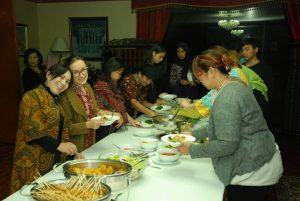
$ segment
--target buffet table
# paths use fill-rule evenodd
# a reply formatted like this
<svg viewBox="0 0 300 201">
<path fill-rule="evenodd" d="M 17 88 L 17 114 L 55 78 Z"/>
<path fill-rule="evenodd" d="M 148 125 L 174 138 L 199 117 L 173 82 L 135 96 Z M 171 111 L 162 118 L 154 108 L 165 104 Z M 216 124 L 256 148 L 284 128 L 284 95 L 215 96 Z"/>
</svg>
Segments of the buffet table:
<svg viewBox="0 0 300 201">
<path fill-rule="evenodd" d="M 149 166 L 145 169 L 140 178 L 139 178 L 132 182 L 130 187 L 127 192 L 118 197 L 117 201 L 182 201 L 222 201 L 223 196 L 224 186 L 217 177 L 212 167 L 211 159 L 207 158 L 199 159 L 192 159 L 188 156 L 181 156 L 180 163 L 172 165 L 160 165 L 152 162 L 151 157 L 149 161 L 151 165 L 158 167 L 161 169 Z M 138 145 L 141 137 L 133 135 L 141 128 L 135 128 L 131 126 L 127 126 L 127 128 L 111 134 L 88 149 L 83 152 L 86 159 L 97 159 L 100 154 L 106 152 L 117 151 L 117 148 L 113 144 L 119 145 L 124 144 L 134 144 Z M 25 196 L 20 194 L 20 190 L 5 199 L 5 201 L 20 201 L 33 200 L 31 196 Z M 62 172 L 51 171 L 42 177 L 42 179 L 47 180 L 60 179 L 65 177 Z M 156 128 L 146 128 L 151 132 L 155 132 Z M 24 192 L 29 192 L 30 188 L 22 190 Z"/>
</svg>

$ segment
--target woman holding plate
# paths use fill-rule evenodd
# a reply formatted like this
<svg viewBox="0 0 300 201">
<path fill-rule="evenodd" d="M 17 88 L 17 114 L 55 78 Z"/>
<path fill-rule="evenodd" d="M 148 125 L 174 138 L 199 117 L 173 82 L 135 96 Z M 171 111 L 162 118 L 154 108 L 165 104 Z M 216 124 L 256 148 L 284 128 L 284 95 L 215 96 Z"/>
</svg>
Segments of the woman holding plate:
<svg viewBox="0 0 300 201">
<path fill-rule="evenodd" d="M 66 92 L 62 94 L 59 100 L 65 112 L 67 117 L 70 122 L 70 139 L 77 147 L 80 152 L 94 144 L 95 142 L 96 129 L 98 129 L 104 122 L 104 120 L 100 118 L 92 118 L 101 115 L 112 115 L 112 112 L 105 110 L 101 110 L 98 108 L 94 93 L 91 87 L 87 82 L 88 78 L 88 69 L 86 61 L 82 57 L 76 56 L 72 56 L 67 58 L 64 65 L 70 69 L 72 73 L 73 77 L 73 82 L 70 88 Z M 122 126 L 123 119 L 119 118 L 117 127 Z M 114 114 L 120 116 L 119 112 Z"/>
<path fill-rule="evenodd" d="M 237 201 L 241 200 L 246 201 L 265 201 L 269 191 L 273 185 L 277 183 L 282 174 L 283 168 L 279 149 L 272 134 L 267 125 L 262 112 L 251 90 L 242 82 L 235 78 L 230 78 L 228 74 L 234 62 L 227 57 L 214 50 L 209 50 L 204 52 L 195 58 L 193 68 L 193 72 L 195 76 L 206 88 L 218 90 L 210 113 L 208 128 L 196 130 L 192 134 L 198 139 L 203 139 L 209 136 L 209 142 L 198 144 L 181 141 L 181 145 L 177 149 L 183 154 L 189 154 L 193 158 L 198 158 L 211 157 L 215 171 L 218 177 L 226 187 L 227 197 L 227 201 Z"/>
<path fill-rule="evenodd" d="M 106 61 L 102 68 L 101 74 L 100 74 L 99 79 L 95 84 L 93 88 L 97 102 L 99 108 L 106 110 L 113 111 L 120 113 L 124 119 L 123 124 L 128 123 L 132 124 L 134 126 L 138 126 L 139 122 L 134 119 L 127 113 L 125 105 L 125 101 L 121 92 L 118 87 L 119 83 L 118 83 L 124 70 L 124 65 L 120 58 L 112 57 Z M 96 140 L 98 141 L 106 135 L 113 131 L 111 127 L 100 127 L 97 131 Z"/>
</svg>

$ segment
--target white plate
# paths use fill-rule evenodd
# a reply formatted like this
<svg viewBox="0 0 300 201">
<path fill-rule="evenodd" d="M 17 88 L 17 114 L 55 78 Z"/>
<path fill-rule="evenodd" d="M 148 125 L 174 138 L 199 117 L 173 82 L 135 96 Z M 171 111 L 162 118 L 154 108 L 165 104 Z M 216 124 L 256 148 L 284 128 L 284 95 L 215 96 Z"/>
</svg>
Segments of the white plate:
<svg viewBox="0 0 300 201">
<path fill-rule="evenodd" d="M 108 119 L 102 124 L 100 125 L 105 126 L 106 126 L 110 125 L 116 121 L 120 119 L 120 117 L 116 115 L 110 116 L 112 115 L 106 115 L 102 116 L 99 116 L 91 118 L 94 119 L 99 119 L 99 120 L 103 118 L 104 117 Z"/>
<path fill-rule="evenodd" d="M 177 161 L 171 162 L 161 161 L 158 157 L 157 155 L 156 155 L 152 157 L 151 160 L 153 162 L 156 164 L 161 165 L 176 165 L 180 163 L 180 159 L 176 160 Z"/>
<path fill-rule="evenodd" d="M 134 131 L 133 135 L 140 137 L 144 137 L 153 136 L 154 134 L 153 130 L 152 132 L 151 129 L 136 129 L 138 130 Z"/>
<path fill-rule="evenodd" d="M 154 105 L 156 106 L 152 106 L 151 109 L 159 113 L 166 111 L 171 109 L 171 106 L 167 105 Z M 163 107 L 160 109 L 156 109 L 159 107 Z"/>
<path fill-rule="evenodd" d="M 157 147 L 152 149 L 145 149 L 140 146 L 138 150 L 144 152 L 148 153 L 149 152 L 153 152 L 157 150 Z"/>
<path fill-rule="evenodd" d="M 195 141 L 195 137 L 191 136 L 192 135 L 180 134 L 169 134 L 164 136 L 163 137 L 162 135 L 161 140 L 164 142 L 174 147 L 176 147 L 180 146 L 180 143 L 178 142 L 174 142 L 170 141 L 169 137 L 173 138 L 176 135 L 184 136 L 186 141 L 190 142 L 194 142 Z"/>
<path fill-rule="evenodd" d="M 161 94 L 160 93 L 159 98 L 161 98 L 165 100 L 171 100 L 177 97 L 175 94 Z"/>
<path fill-rule="evenodd" d="M 154 126 L 154 125 L 153 121 L 150 119 L 146 120 L 141 121 L 141 127 L 145 128 L 149 128 Z M 146 122 L 150 121 L 153 123 L 148 123 Z"/>
</svg>

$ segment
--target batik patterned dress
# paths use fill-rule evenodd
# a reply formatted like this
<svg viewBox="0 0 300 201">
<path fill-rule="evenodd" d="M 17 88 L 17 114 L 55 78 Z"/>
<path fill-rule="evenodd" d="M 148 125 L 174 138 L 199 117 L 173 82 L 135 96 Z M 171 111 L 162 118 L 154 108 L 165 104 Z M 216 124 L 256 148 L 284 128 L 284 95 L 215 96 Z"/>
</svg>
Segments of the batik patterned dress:
<svg viewBox="0 0 300 201">
<path fill-rule="evenodd" d="M 116 92 L 113 91 L 111 84 L 105 81 L 101 80 L 97 81 L 93 88 L 97 102 L 99 108 L 102 109 L 117 112 L 121 114 L 124 120 L 124 123 L 128 123 L 127 113 L 126 111 L 126 107 L 124 103 L 125 101 L 121 93 L 122 92 L 118 90 L 118 88 Z"/>
<path fill-rule="evenodd" d="M 123 94 L 125 100 L 125 104 L 127 112 L 134 118 L 136 118 L 138 114 L 138 112 L 131 104 L 130 100 L 135 99 L 139 102 L 141 103 L 145 100 L 147 93 L 147 87 L 142 87 L 135 78 L 134 75 L 136 74 L 128 74 L 122 81 L 120 87 Z"/>
<path fill-rule="evenodd" d="M 57 140 L 59 128 L 60 116 L 63 112 L 60 106 L 56 104 L 55 100 L 49 93 L 43 85 L 40 85 L 39 87 L 24 94 L 20 105 L 19 120 L 17 131 L 13 167 L 12 171 L 11 192 L 18 190 L 25 184 L 34 181 L 39 174 L 43 175 L 51 170 L 53 166 L 54 157 L 55 153 L 51 153 L 47 151 L 42 147 L 33 141 L 43 137 L 50 136 Z M 69 141 L 69 136 L 67 127 L 65 124 L 62 134 L 62 142 Z"/>
</svg>

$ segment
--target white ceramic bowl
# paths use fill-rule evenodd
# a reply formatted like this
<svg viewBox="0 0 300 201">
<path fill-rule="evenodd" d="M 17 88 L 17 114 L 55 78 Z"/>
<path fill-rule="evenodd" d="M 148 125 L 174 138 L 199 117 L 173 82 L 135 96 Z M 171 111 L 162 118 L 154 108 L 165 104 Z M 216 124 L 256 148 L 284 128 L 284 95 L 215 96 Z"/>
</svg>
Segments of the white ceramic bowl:
<svg viewBox="0 0 300 201">
<path fill-rule="evenodd" d="M 136 146 L 132 144 L 122 144 L 120 145 L 119 145 L 121 153 L 122 152 L 133 152 L 137 151 L 137 146 Z"/>
<path fill-rule="evenodd" d="M 179 158 L 179 152 L 175 149 L 167 148 L 163 148 L 157 151 L 157 153 L 158 159 L 163 162 L 174 162 L 178 160 Z"/>
<path fill-rule="evenodd" d="M 147 128 L 138 128 L 140 129 L 135 130 L 133 134 L 134 135 L 140 137 L 146 137 L 153 136 L 154 134 L 154 133 L 151 129 Z"/>
<path fill-rule="evenodd" d="M 175 94 L 161 94 L 160 93 L 159 98 L 161 98 L 165 100 L 171 100 L 177 97 Z"/>
<path fill-rule="evenodd" d="M 157 148 L 158 144 L 158 140 L 154 138 L 142 138 L 140 141 L 140 145 L 142 149 L 149 150 L 153 150 Z"/>
</svg>

